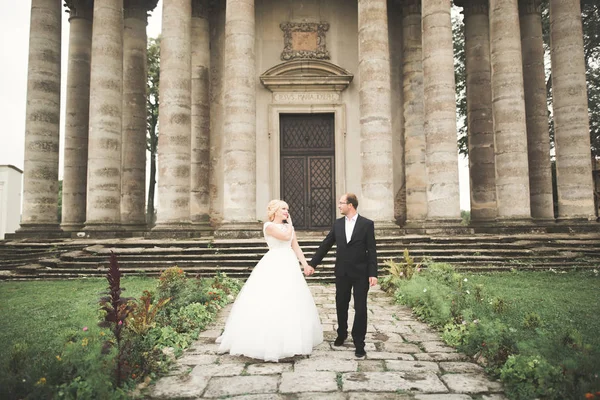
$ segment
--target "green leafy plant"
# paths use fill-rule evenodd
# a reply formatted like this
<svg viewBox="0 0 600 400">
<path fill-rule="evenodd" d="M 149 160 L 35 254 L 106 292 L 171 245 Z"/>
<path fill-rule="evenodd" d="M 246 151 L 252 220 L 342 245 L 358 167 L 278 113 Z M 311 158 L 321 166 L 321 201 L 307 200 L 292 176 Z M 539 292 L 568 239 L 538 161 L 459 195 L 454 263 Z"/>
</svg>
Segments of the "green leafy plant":
<svg viewBox="0 0 600 400">
<path fill-rule="evenodd" d="M 566 394 L 560 393 L 557 388 L 562 386 L 564 380 L 562 372 L 560 368 L 552 365 L 541 356 L 510 355 L 501 369 L 500 374 L 502 380 L 505 386 L 505 392 L 511 399 L 518 400 L 527 400 L 536 398 L 551 399 L 563 399 Z"/>
<path fill-rule="evenodd" d="M 540 316 L 535 312 L 530 312 L 524 317 L 523 324 L 524 329 L 533 330 L 542 326 L 542 320 Z"/>
<path fill-rule="evenodd" d="M 156 326 L 156 316 L 159 311 L 165 307 L 170 300 L 170 298 L 162 298 L 158 300 L 156 304 L 153 304 L 153 294 L 149 291 L 145 290 L 139 300 L 131 303 L 131 310 L 127 319 L 127 327 L 137 334 L 142 335 L 152 328 Z"/>
<path fill-rule="evenodd" d="M 400 280 L 412 280 L 413 275 L 421 269 L 421 264 L 415 262 L 414 258 L 410 256 L 408 249 L 405 249 L 403 255 L 403 260 L 400 262 L 396 262 L 392 259 L 385 260 L 384 263 L 387 267 L 388 275 L 384 276 L 381 281 L 381 286 L 384 290 L 388 291 L 398 286 Z"/>
</svg>

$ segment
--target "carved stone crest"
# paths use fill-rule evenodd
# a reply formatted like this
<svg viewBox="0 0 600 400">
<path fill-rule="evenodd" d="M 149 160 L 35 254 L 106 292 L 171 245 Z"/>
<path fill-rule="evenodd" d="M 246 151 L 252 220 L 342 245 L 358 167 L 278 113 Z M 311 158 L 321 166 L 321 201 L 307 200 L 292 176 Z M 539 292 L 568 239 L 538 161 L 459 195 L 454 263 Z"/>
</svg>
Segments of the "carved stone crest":
<svg viewBox="0 0 600 400">
<path fill-rule="evenodd" d="M 301 23 L 288 22 L 279 24 L 284 34 L 284 47 L 280 60 L 287 61 L 294 59 L 330 59 L 329 53 L 326 48 L 325 33 L 329 28 L 329 23 L 309 23 L 305 22 Z"/>
</svg>

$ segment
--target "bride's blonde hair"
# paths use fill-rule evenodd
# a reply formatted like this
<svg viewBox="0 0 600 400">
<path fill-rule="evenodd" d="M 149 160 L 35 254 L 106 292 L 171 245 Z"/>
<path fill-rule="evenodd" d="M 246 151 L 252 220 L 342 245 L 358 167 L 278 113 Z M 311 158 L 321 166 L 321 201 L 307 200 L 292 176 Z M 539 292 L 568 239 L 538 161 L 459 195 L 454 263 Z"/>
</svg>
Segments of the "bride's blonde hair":
<svg viewBox="0 0 600 400">
<path fill-rule="evenodd" d="M 283 201 L 278 199 L 274 199 L 269 202 L 267 208 L 267 217 L 269 221 L 273 221 L 274 217 L 277 212 L 283 205 L 287 205 L 288 204 Z"/>
</svg>

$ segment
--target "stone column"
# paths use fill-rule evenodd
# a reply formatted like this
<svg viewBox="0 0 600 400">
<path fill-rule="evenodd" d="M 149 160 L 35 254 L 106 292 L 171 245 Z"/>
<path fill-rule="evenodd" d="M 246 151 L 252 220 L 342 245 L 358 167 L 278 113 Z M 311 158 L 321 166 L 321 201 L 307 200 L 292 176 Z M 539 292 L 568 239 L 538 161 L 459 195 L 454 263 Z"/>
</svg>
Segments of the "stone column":
<svg viewBox="0 0 600 400">
<path fill-rule="evenodd" d="M 495 165 L 491 86 L 488 4 L 487 0 L 478 0 L 464 2 L 466 78 L 467 112 L 467 126 L 469 153 L 471 218 L 473 222 L 493 221 L 497 215 L 495 175 Z"/>
<path fill-rule="evenodd" d="M 190 161 L 191 129 L 191 19 L 191 0 L 163 0 L 162 24 L 160 98 L 159 110 L 160 128 L 158 151 L 158 202 L 157 223 L 153 231 L 189 229 L 190 215 Z"/>
<path fill-rule="evenodd" d="M 61 0 L 32 0 L 29 46 L 27 100 L 26 112 L 23 190 L 23 206 L 20 232 L 38 232 L 59 231 L 58 220 L 58 182 L 61 64 Z"/>
<path fill-rule="evenodd" d="M 530 220 L 530 200 L 527 143 L 521 48 L 518 8 L 517 0 L 490 0 L 490 41 L 492 84 L 492 96 L 495 144 L 496 180 L 498 218 L 508 220 Z"/>
<path fill-rule="evenodd" d="M 125 0 L 124 7 L 123 60 L 123 122 L 122 145 L 121 206 L 121 222 L 124 229 L 129 230 L 146 230 L 145 206 L 146 202 L 145 190 L 146 178 L 146 135 L 147 123 L 146 118 L 147 50 L 147 38 L 146 29 L 149 7 L 154 7 L 146 0 Z"/>
<path fill-rule="evenodd" d="M 223 76 L 224 88 L 223 145 L 224 150 L 223 193 L 223 224 L 220 229 L 223 235 L 232 236 L 243 236 L 253 229 L 260 229 L 256 223 L 256 86 L 255 57 L 255 11 L 254 0 L 226 0 L 225 23 L 225 41 L 224 60 L 225 68 Z"/>
<path fill-rule="evenodd" d="M 458 169 L 455 86 L 452 29 L 450 11 L 451 7 L 450 0 L 427 0 L 422 2 L 423 67 L 424 81 L 424 130 L 426 141 L 426 160 L 428 179 L 427 199 L 428 203 L 428 219 L 437 225 L 443 220 L 453 223 L 460 221 L 460 207 Z"/>
<path fill-rule="evenodd" d="M 94 1 L 90 96 L 90 126 L 89 130 L 87 208 L 86 230 L 113 231 L 120 229 L 121 171 L 122 119 L 123 59 L 123 0 Z"/>
<path fill-rule="evenodd" d="M 89 105 L 90 95 L 90 75 L 93 8 L 82 0 L 72 0 L 66 2 L 70 16 L 68 70 L 66 100 L 64 161 L 62 203 L 62 219 L 61 228 L 65 231 L 77 231 L 83 228 L 86 216 L 87 165 L 88 159 Z"/>
<path fill-rule="evenodd" d="M 191 182 L 190 215 L 192 223 L 199 228 L 208 228 L 209 222 L 209 209 L 210 205 L 209 194 L 210 139 L 210 103 L 209 99 L 210 57 L 210 36 L 208 14 L 208 0 L 192 0 L 192 21 L 191 58 L 192 62 L 191 125 L 192 144 L 191 151 Z"/>
<path fill-rule="evenodd" d="M 558 194 L 558 215 L 559 219 L 593 218 L 594 212 L 593 183 L 592 176 L 585 67 L 581 15 L 579 0 L 550 0 L 551 57 L 556 159 Z"/>
<path fill-rule="evenodd" d="M 359 64 L 358 69 L 360 113 L 362 173 L 361 187 L 362 191 L 361 212 L 378 223 L 391 223 L 394 219 L 394 194 L 393 187 L 392 148 L 389 45 L 388 38 L 387 1 L 383 0 L 358 0 L 358 50 Z"/>
<path fill-rule="evenodd" d="M 403 73 L 404 123 L 406 194 L 406 224 L 425 221 L 427 217 L 427 184 L 428 180 L 426 166 L 426 143 L 424 134 L 423 93 L 422 35 L 421 30 L 421 2 L 417 0 L 404 1 L 402 5 L 403 9 Z"/>
<path fill-rule="evenodd" d="M 550 151 L 547 98 L 544 65 L 544 54 L 540 0 L 519 0 L 521 38 L 523 65 L 524 90 L 526 113 L 527 141 L 531 216 L 537 219 L 554 219 L 552 177 L 550 157 Z"/>
</svg>

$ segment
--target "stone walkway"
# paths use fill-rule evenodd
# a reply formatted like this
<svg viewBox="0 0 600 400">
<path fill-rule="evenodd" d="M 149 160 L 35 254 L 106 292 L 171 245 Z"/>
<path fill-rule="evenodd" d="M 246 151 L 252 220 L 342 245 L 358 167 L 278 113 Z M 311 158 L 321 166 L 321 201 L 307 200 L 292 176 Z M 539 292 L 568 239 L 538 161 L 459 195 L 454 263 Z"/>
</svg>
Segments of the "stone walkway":
<svg viewBox="0 0 600 400">
<path fill-rule="evenodd" d="M 333 285 L 310 285 L 319 310 L 324 330 L 325 341 L 315 349 L 310 357 L 300 356 L 282 360 L 278 363 L 265 363 L 258 360 L 218 353 L 214 340 L 221 334 L 231 305 L 221 311 L 216 322 L 212 324 L 178 361 L 170 376 L 162 377 L 149 392 L 149 397 L 156 399 L 183 399 L 228 398 L 250 400 L 322 399 L 327 400 L 393 399 L 440 400 L 505 400 L 500 383 L 489 379 L 482 368 L 442 342 L 438 333 L 413 317 L 409 308 L 397 304 L 378 287 L 372 288 L 369 294 L 369 323 L 366 341 L 367 358 L 357 359 L 354 355 L 354 345 L 350 342 L 341 347 L 334 347 L 336 317 Z M 351 328 L 352 309 L 349 318 Z"/>
</svg>

